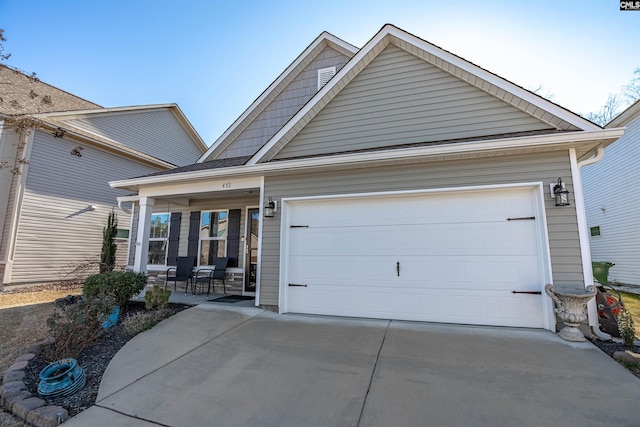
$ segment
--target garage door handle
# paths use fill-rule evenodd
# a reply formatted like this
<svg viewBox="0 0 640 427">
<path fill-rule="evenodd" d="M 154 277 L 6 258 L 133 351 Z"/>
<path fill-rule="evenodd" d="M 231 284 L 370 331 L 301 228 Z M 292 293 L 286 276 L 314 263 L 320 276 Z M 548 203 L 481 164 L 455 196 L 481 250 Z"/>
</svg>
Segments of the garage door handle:
<svg viewBox="0 0 640 427">
<path fill-rule="evenodd" d="M 513 294 L 523 294 L 536 295 L 540 295 L 542 294 L 541 291 L 517 291 L 513 290 L 512 293 Z"/>
<path fill-rule="evenodd" d="M 400 274 L 400 262 L 398 260 L 396 267 L 397 271 L 397 275 L 399 278 Z"/>
<path fill-rule="evenodd" d="M 291 287 L 307 287 L 307 285 L 305 284 L 299 284 L 289 283 L 288 286 Z"/>
</svg>

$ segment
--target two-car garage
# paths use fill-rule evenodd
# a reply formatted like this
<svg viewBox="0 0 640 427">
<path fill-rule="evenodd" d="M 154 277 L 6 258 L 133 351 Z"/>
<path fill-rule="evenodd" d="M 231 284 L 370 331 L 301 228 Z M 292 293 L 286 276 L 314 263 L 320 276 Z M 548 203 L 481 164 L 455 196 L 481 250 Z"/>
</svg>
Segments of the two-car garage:
<svg viewBox="0 0 640 427">
<path fill-rule="evenodd" d="M 548 308 L 541 295 L 547 276 L 548 254 L 544 212 L 540 186 L 530 185 L 448 191 L 405 192 L 284 199 L 281 264 L 281 311 L 286 312 L 467 324 L 549 328 Z"/>
</svg>

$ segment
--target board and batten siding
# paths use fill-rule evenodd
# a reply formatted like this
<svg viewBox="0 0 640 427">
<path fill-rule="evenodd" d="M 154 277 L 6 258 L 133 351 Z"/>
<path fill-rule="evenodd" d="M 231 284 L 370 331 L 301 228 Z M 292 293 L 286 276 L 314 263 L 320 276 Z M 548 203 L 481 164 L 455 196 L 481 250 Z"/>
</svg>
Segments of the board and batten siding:
<svg viewBox="0 0 640 427">
<path fill-rule="evenodd" d="M 277 200 L 290 197 L 430 189 L 530 182 L 542 182 L 545 186 L 545 203 L 554 283 L 558 288 L 577 289 L 584 288 L 579 237 L 568 152 L 559 152 L 453 161 L 418 163 L 309 174 L 273 176 L 265 177 L 265 194 Z M 263 220 L 261 277 L 260 282 L 260 304 L 278 305 L 280 253 L 280 213 L 275 218 Z M 557 208 L 548 193 L 548 184 L 556 181 L 559 176 L 563 178 L 570 193 L 571 206 Z"/>
<path fill-rule="evenodd" d="M 278 131 L 305 104 L 314 96 L 318 89 L 318 77 L 317 73 L 319 69 L 336 66 L 336 72 L 345 65 L 350 58 L 327 46 L 265 109 L 217 158 L 228 158 L 241 156 L 252 155 Z"/>
<path fill-rule="evenodd" d="M 407 52 L 391 44 L 338 94 L 276 155 L 275 159 L 293 158 L 414 143 L 440 141 L 463 138 L 471 138 L 519 132 L 554 129 L 549 125 Z"/>
<path fill-rule="evenodd" d="M 67 120 L 69 124 L 83 130 L 105 136 L 126 146 L 176 165 L 181 166 L 192 164 L 203 154 L 172 112 L 167 108 L 158 110 L 129 112 L 119 114 L 92 115 L 87 117 Z M 120 179 L 135 176 L 130 173 L 120 177 Z"/>
<path fill-rule="evenodd" d="M 129 215 L 117 209 L 116 197 L 126 195 L 123 191 L 110 188 L 108 181 L 120 179 L 124 176 L 141 175 L 154 172 L 158 169 L 85 145 L 80 158 L 69 153 L 77 144 L 40 131 L 36 131 L 33 143 L 15 246 L 11 283 L 29 283 L 55 281 L 69 277 L 70 272 L 81 264 L 99 259 L 102 242 L 102 232 L 111 209 L 115 207 L 118 215 L 119 228 L 129 228 Z M 95 205 L 97 210 L 91 210 L 90 205 Z"/>
<path fill-rule="evenodd" d="M 604 149 L 604 157 L 598 162 L 583 168 L 583 184 L 585 199 L 585 207 L 588 227 L 600 227 L 601 236 L 589 236 L 590 248 L 593 261 L 607 261 L 616 263 L 609 271 L 609 280 L 629 284 L 640 285 L 640 194 L 636 185 L 640 180 L 640 169 L 636 161 L 640 156 L 640 116 L 629 123 L 623 137 Z"/>
</svg>

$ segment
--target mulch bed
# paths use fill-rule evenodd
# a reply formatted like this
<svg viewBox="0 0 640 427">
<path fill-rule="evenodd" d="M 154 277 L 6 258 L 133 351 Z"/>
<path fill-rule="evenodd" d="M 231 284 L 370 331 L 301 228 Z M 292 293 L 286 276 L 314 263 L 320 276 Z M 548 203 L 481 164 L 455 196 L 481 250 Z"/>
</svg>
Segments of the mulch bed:
<svg viewBox="0 0 640 427">
<path fill-rule="evenodd" d="M 104 331 L 100 337 L 86 348 L 82 352 L 76 359 L 85 372 L 87 379 L 86 386 L 82 389 L 70 396 L 43 399 L 50 405 L 61 406 L 68 410 L 70 418 L 87 409 L 95 403 L 101 379 L 106 367 L 117 352 L 132 338 L 119 323 Z M 37 396 L 37 389 L 40 371 L 52 361 L 45 359 L 46 349 L 32 359 L 25 370 L 25 376 L 23 380 L 30 392 Z M 146 310 L 143 302 L 132 302 L 121 315 L 120 319 L 137 312 Z M 174 314 L 190 307 L 182 304 L 168 304 Z"/>
</svg>

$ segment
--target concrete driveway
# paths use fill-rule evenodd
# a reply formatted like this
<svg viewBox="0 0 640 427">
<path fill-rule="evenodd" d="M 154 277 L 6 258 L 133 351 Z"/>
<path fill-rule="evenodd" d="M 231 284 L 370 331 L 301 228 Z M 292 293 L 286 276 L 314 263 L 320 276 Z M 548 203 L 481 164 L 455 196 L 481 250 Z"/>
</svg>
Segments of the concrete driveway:
<svg viewBox="0 0 640 427">
<path fill-rule="evenodd" d="M 70 426 L 342 426 L 640 426 L 640 381 L 589 343 L 569 344 L 548 331 L 430 324 L 408 322 L 273 314 L 255 308 L 205 304 L 183 311 L 130 341 L 115 357 L 104 374 L 96 405 L 65 423 Z"/>
</svg>

